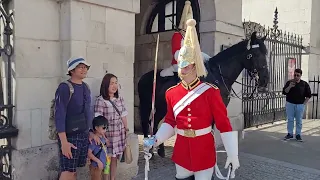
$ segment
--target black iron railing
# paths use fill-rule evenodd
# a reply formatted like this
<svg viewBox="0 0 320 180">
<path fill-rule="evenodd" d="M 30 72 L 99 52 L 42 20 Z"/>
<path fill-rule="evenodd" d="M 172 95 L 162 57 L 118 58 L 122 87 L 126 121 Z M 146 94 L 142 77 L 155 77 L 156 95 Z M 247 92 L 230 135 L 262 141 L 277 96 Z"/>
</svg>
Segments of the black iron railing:
<svg viewBox="0 0 320 180">
<path fill-rule="evenodd" d="M 311 80 L 309 80 L 309 84 L 311 89 L 312 94 L 311 101 L 310 105 L 312 105 L 311 112 L 311 117 L 309 116 L 311 119 L 320 119 L 320 112 L 318 112 L 319 106 L 319 100 L 320 84 L 320 77 L 318 76 L 313 76 L 315 77 Z"/>
<path fill-rule="evenodd" d="M 3 69 L 6 69 L 5 77 L 1 77 L 0 82 L 0 87 L 1 91 L 0 96 L 0 144 L 0 162 L 0 180 L 12 180 L 12 168 L 11 159 L 12 151 L 11 138 L 18 136 L 18 129 L 14 127 L 12 123 L 13 119 L 13 110 L 14 106 L 12 100 L 13 99 L 12 94 L 12 63 L 13 47 L 11 39 L 13 35 L 12 22 L 13 16 L 13 12 L 8 14 L 4 7 L 8 7 L 9 1 L 3 1 L 0 5 L 0 12 L 1 34 L 3 42 L 1 42 L 2 46 L 0 46 L 0 54 L 2 62 L 7 66 Z M 6 79 L 6 87 L 3 87 L 2 79 Z M 6 90 L 6 96 L 3 94 L 5 88 Z"/>
<path fill-rule="evenodd" d="M 276 8 L 272 28 L 261 26 L 260 24 L 253 22 L 243 22 L 246 36 L 251 34 L 255 30 L 260 37 L 266 36 L 265 43 L 268 49 L 268 55 L 267 59 L 269 64 L 268 64 L 270 80 L 268 87 L 269 91 L 263 93 L 257 92 L 255 86 L 251 80 L 248 73 L 244 72 L 243 76 L 242 97 L 243 99 L 242 104 L 245 128 L 266 124 L 285 119 L 285 97 L 282 93 L 282 89 L 288 79 L 290 79 L 290 72 L 296 68 L 300 68 L 301 64 L 302 50 L 303 49 L 302 42 L 302 36 L 287 32 L 281 31 L 278 27 L 278 12 Z"/>
</svg>

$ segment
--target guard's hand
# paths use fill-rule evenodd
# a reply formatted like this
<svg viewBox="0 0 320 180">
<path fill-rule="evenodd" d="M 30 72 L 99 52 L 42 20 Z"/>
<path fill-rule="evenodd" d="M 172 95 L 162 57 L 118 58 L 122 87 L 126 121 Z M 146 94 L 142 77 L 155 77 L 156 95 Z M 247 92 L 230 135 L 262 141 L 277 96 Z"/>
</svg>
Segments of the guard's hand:
<svg viewBox="0 0 320 180">
<path fill-rule="evenodd" d="M 149 138 L 144 138 L 143 142 L 144 148 L 149 149 L 151 149 L 156 143 L 156 138 L 157 137 L 153 136 Z"/>
<path fill-rule="evenodd" d="M 228 165 L 231 165 L 232 169 L 230 177 L 233 178 L 235 178 L 235 172 L 240 166 L 240 165 L 239 161 L 238 156 L 234 156 L 236 157 L 227 157 L 227 160 L 225 165 L 225 169 L 226 169 L 230 166 Z"/>
</svg>

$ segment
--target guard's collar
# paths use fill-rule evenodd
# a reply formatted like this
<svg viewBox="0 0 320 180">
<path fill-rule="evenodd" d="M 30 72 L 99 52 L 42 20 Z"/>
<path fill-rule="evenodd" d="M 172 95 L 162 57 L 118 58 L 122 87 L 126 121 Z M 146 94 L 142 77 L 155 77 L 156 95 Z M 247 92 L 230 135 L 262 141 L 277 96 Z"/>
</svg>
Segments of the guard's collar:
<svg viewBox="0 0 320 180">
<path fill-rule="evenodd" d="M 192 90 L 193 89 L 200 83 L 200 79 L 198 78 L 194 79 L 190 84 L 188 84 L 184 81 L 182 79 L 182 83 L 181 83 L 184 88 L 188 90 Z"/>
</svg>

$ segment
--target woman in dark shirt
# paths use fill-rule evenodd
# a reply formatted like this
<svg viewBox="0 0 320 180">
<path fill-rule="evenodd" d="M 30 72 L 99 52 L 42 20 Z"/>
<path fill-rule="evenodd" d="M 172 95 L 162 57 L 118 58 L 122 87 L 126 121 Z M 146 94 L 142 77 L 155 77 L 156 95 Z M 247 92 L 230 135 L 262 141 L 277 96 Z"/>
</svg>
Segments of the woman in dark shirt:
<svg viewBox="0 0 320 180">
<path fill-rule="evenodd" d="M 302 123 L 302 119 L 305 107 L 308 101 L 311 97 L 311 92 L 309 84 L 301 79 L 302 71 L 301 69 L 296 69 L 294 73 L 294 79 L 287 82 L 284 87 L 283 90 L 283 94 L 286 95 L 286 112 L 288 121 L 287 122 L 287 127 L 288 133 L 285 137 L 284 140 L 293 139 L 294 118 L 296 121 L 296 131 L 295 133 L 297 142 L 298 141 L 302 141 L 301 135 Z"/>
</svg>

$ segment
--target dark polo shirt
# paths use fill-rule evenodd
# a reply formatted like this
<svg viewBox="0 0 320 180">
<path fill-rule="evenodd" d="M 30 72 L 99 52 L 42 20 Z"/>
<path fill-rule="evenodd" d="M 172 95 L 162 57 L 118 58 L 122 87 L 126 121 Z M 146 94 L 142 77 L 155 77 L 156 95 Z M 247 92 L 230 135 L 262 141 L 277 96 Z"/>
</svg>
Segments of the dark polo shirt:
<svg viewBox="0 0 320 180">
<path fill-rule="evenodd" d="M 289 80 L 285 85 L 283 89 L 283 94 L 286 95 L 286 101 L 290 103 L 297 104 L 303 104 L 305 100 L 305 98 L 311 98 L 311 90 L 309 85 L 306 81 L 300 80 L 299 84 L 298 82 L 294 87 L 293 86 L 287 94 L 285 91 L 285 89 L 289 86 L 290 82 Z"/>
</svg>

